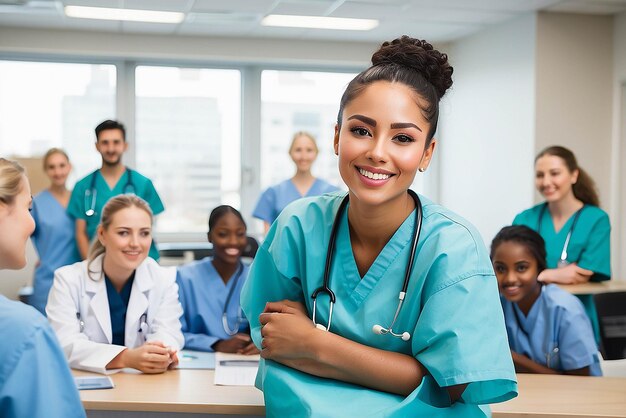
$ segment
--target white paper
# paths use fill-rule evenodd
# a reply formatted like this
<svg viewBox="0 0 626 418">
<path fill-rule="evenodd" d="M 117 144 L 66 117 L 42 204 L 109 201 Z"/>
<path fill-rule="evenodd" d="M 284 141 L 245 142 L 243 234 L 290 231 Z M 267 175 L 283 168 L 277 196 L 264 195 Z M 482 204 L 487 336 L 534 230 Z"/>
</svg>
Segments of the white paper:
<svg viewBox="0 0 626 418">
<path fill-rule="evenodd" d="M 245 355 L 221 353 L 217 352 L 215 358 L 215 374 L 214 385 L 246 386 L 253 386 L 256 378 L 260 356 L 258 355 Z"/>
</svg>

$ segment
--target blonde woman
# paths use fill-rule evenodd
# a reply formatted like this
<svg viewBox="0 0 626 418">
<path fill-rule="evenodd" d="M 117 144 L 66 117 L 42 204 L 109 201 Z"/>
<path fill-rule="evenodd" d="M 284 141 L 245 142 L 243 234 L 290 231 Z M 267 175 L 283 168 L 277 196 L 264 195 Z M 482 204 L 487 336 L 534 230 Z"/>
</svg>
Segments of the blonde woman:
<svg viewBox="0 0 626 418">
<path fill-rule="evenodd" d="M 338 190 L 337 187 L 321 179 L 314 177 L 312 173 L 312 166 L 318 155 L 318 147 L 312 135 L 301 130 L 294 135 L 289 150 L 289 154 L 296 167 L 296 172 L 293 177 L 267 189 L 262 193 L 253 212 L 253 216 L 264 221 L 265 232 L 269 231 L 269 227 L 288 204 L 300 198 L 320 195 Z"/>
<path fill-rule="evenodd" d="M 52 418 L 85 417 L 76 386 L 54 333 L 45 318 L 34 309 L 19 302 L 11 301 L 0 295 L 0 356 L 2 363 L 0 370 L 0 415 L 7 418 L 28 417 L 48 417 Z M 29 184 L 22 167 L 14 162 L 0 158 L 0 269 L 21 269 L 26 265 L 25 249 L 28 238 L 34 230 L 35 225 L 29 211 L 31 203 L 31 193 Z"/>
<path fill-rule="evenodd" d="M 101 222 L 97 230 L 97 240 L 93 243 L 87 260 L 57 270 L 46 310 L 50 321 L 58 336 L 71 367 L 104 373 L 108 370 L 128 367 L 137 369 L 145 373 L 161 373 L 178 364 L 177 351 L 182 348 L 184 340 L 179 319 L 183 312 L 179 302 L 175 268 L 161 267 L 148 256 L 152 239 L 151 227 L 153 219 L 151 210 L 144 200 L 134 195 L 120 195 L 111 199 L 103 208 Z"/>
<path fill-rule="evenodd" d="M 49 291 L 52 285 L 55 270 L 60 267 L 75 263 L 81 260 L 75 240 L 75 229 L 74 220 L 67 214 L 66 210 L 71 193 L 66 186 L 66 182 L 72 167 L 67 154 L 61 148 L 50 148 L 43 158 L 43 169 L 50 182 L 50 186 L 36 195 L 33 199 L 32 215 L 36 223 L 36 227 L 31 237 L 39 257 L 39 261 L 35 269 L 33 281 L 33 292 L 28 303 L 45 315 L 45 308 Z"/>
</svg>

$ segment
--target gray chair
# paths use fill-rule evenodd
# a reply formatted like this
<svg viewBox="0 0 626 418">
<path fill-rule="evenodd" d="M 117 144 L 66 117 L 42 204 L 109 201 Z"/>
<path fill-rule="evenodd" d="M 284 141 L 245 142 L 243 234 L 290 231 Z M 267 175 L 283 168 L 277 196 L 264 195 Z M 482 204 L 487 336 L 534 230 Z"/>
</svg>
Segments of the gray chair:
<svg viewBox="0 0 626 418">
<path fill-rule="evenodd" d="M 605 360 L 617 360 L 626 358 L 626 292 L 613 292 L 594 295 L 594 300 L 598 317 L 601 340 L 600 350 Z"/>
</svg>

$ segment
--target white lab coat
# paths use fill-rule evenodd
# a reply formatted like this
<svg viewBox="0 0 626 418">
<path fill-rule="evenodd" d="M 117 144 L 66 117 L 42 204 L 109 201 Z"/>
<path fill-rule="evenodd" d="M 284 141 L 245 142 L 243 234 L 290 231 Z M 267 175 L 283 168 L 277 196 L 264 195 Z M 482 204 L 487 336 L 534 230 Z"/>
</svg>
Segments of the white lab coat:
<svg viewBox="0 0 626 418">
<path fill-rule="evenodd" d="M 106 374 L 106 365 L 126 347 L 112 344 L 112 331 L 106 284 L 102 273 L 102 254 L 90 264 L 91 276 L 99 280 L 92 280 L 87 273 L 87 260 L 55 270 L 54 284 L 49 294 L 46 310 L 50 323 L 55 331 L 71 367 Z M 125 343 L 127 348 L 133 348 L 143 345 L 145 341 L 160 341 L 176 350 L 182 349 L 184 342 L 180 320 L 183 311 L 179 302 L 175 267 L 162 267 L 149 257 L 137 267 L 127 310 L 125 329 Z M 140 320 L 144 313 L 148 328 L 140 331 Z M 81 333 L 81 319 L 84 323 L 84 328 Z"/>
</svg>

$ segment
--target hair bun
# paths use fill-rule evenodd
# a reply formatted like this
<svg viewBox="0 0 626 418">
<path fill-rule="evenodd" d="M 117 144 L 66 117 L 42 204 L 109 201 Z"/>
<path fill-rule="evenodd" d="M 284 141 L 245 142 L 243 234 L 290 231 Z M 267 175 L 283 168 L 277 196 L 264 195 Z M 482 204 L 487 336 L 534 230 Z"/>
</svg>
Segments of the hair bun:
<svg viewBox="0 0 626 418">
<path fill-rule="evenodd" d="M 375 66 L 388 64 L 406 66 L 420 73 L 429 83 L 433 85 L 440 99 L 452 84 L 452 79 L 453 67 L 449 65 L 447 54 L 435 50 L 431 44 L 424 40 L 415 39 L 405 35 L 390 42 L 384 42 L 379 49 L 372 55 L 372 65 Z"/>
</svg>

